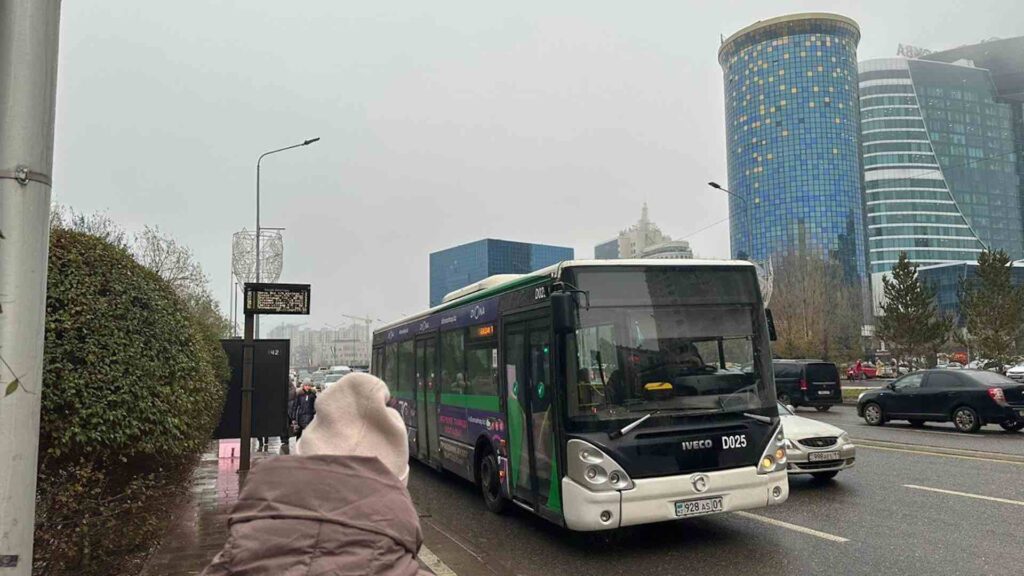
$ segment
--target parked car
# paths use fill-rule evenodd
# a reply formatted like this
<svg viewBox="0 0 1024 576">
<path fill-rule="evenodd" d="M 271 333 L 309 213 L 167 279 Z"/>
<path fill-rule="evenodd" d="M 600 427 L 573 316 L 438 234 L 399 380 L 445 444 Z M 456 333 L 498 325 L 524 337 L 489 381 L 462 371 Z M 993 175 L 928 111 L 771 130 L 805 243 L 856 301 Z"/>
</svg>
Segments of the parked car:
<svg viewBox="0 0 1024 576">
<path fill-rule="evenodd" d="M 847 368 L 846 376 L 848 380 L 867 379 L 873 379 L 878 377 L 878 371 L 876 367 L 870 364 L 863 363 L 861 369 L 861 375 L 858 377 L 856 370 L 856 365 L 852 365 Z"/>
<path fill-rule="evenodd" d="M 838 368 L 832 363 L 819 360 L 772 360 L 778 400 L 784 404 L 796 406 L 812 406 L 821 411 L 827 411 L 834 405 L 842 403 L 842 393 Z"/>
<path fill-rule="evenodd" d="M 858 397 L 857 413 L 870 425 L 879 426 L 891 420 L 908 420 L 912 426 L 919 427 L 928 421 L 942 422 L 951 421 L 960 432 L 973 433 L 985 424 L 998 424 L 1005 430 L 1015 432 L 1024 429 L 1024 386 L 996 373 L 969 369 L 955 370 L 932 369 L 915 372 L 899 379 L 880 389 L 866 391 Z"/>
<path fill-rule="evenodd" d="M 1024 381 L 1024 363 L 1022 363 L 1012 367 L 1006 371 L 1006 376 L 1014 380 L 1019 382 Z"/>
<path fill-rule="evenodd" d="M 787 470 L 790 475 L 803 474 L 811 474 L 815 479 L 826 480 L 835 477 L 839 471 L 853 466 L 855 459 L 855 446 L 850 440 L 847 433 L 841 429 L 832 425 L 796 415 L 790 406 L 786 406 L 779 403 L 778 410 L 782 423 L 786 444 L 788 466 Z"/>
</svg>

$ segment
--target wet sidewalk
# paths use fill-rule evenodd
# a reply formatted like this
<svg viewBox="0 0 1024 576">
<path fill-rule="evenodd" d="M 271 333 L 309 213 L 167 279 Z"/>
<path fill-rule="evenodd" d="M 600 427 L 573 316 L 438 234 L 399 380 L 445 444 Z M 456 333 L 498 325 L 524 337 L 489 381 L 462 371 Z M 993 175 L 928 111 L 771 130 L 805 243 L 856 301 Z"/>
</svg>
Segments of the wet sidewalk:
<svg viewBox="0 0 1024 576">
<path fill-rule="evenodd" d="M 220 550 L 228 537 L 227 522 L 231 509 L 237 500 L 239 492 L 239 458 L 219 458 L 216 442 L 209 451 L 202 456 L 201 462 L 194 473 L 189 498 L 180 504 L 178 509 L 167 512 L 175 515 L 158 548 L 147 562 L 140 576 L 185 576 L 199 574 Z M 275 438 L 270 441 L 269 452 L 255 452 L 255 443 L 252 458 L 254 466 L 261 459 L 277 455 L 281 443 Z"/>
</svg>

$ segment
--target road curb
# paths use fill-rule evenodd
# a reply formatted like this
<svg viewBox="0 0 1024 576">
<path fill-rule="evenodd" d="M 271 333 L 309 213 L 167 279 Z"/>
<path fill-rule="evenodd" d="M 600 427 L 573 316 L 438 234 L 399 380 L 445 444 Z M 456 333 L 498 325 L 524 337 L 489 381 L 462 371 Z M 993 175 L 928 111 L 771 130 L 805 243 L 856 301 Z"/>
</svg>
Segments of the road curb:
<svg viewBox="0 0 1024 576">
<path fill-rule="evenodd" d="M 969 457 L 969 458 L 984 459 L 1024 464 L 1024 456 L 1010 454 L 972 450 L 964 450 L 901 442 L 896 442 L 851 438 L 854 443 L 859 446 L 894 449 L 912 450 L 919 452 L 939 455 Z"/>
</svg>

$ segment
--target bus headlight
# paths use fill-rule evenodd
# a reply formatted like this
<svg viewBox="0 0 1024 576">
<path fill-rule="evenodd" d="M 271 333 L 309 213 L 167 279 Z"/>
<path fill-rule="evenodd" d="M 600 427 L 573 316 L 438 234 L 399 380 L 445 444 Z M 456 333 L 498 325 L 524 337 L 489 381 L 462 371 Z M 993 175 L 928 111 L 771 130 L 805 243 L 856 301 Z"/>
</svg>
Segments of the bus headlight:
<svg viewBox="0 0 1024 576">
<path fill-rule="evenodd" d="M 600 449 L 582 440 L 571 439 L 567 447 L 567 474 L 570 479 L 590 490 L 597 491 L 625 490 L 632 489 L 634 485 L 626 472 Z"/>
<path fill-rule="evenodd" d="M 786 449 L 787 440 L 780 425 L 774 432 L 772 440 L 770 440 L 761 456 L 757 469 L 757 474 L 765 474 L 786 469 L 787 458 Z"/>
</svg>

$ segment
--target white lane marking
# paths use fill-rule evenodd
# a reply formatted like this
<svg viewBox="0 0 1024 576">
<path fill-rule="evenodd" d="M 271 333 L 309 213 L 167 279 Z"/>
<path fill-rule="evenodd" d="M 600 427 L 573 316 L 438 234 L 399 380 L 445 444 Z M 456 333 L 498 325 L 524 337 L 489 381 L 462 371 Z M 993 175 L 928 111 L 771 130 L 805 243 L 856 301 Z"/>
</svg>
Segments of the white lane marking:
<svg viewBox="0 0 1024 576">
<path fill-rule="evenodd" d="M 978 499 L 1002 503 L 1021 506 L 1024 506 L 1024 501 L 1020 501 L 982 495 L 949 490 L 922 486 L 914 485 L 902 485 L 907 488 L 921 490 L 953 495 Z"/>
<path fill-rule="evenodd" d="M 1024 462 L 1000 459 L 986 458 L 983 457 L 941 453 L 934 451 L 909 449 L 905 448 L 888 447 L 860 444 L 858 439 L 851 439 L 855 444 L 858 450 L 864 449 L 903 452 L 921 455 L 942 457 L 968 460 L 981 461 L 993 463 L 1024 466 Z"/>
<path fill-rule="evenodd" d="M 419 557 L 436 576 L 456 576 L 458 575 L 438 557 L 425 545 L 420 548 Z"/>
<path fill-rule="evenodd" d="M 784 528 L 830 541 L 841 543 L 849 542 L 849 539 L 835 535 L 794 524 L 748 512 L 738 511 L 740 512 L 733 512 L 733 514 L 775 526 Z"/>
</svg>

